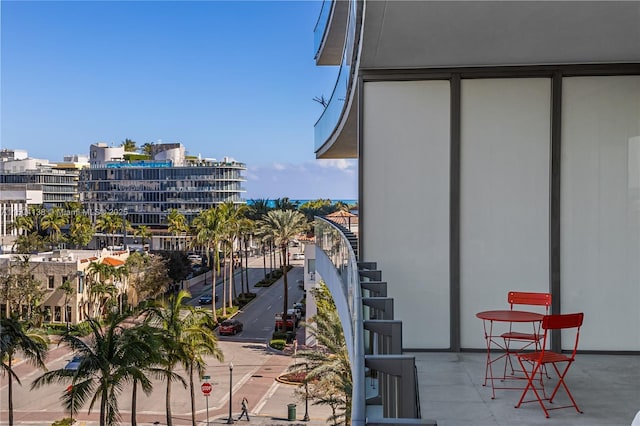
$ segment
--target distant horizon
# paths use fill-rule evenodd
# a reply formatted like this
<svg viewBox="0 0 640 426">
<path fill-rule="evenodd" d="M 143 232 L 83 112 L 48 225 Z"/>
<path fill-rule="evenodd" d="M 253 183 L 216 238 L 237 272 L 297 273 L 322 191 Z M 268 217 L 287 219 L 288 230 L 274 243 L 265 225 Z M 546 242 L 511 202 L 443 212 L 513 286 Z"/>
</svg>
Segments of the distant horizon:
<svg viewBox="0 0 640 426">
<path fill-rule="evenodd" d="M 294 199 L 290 197 L 278 197 L 274 198 L 246 198 L 247 204 L 254 204 L 249 201 L 260 200 L 267 200 L 268 202 L 267 204 L 272 208 L 276 200 L 281 199 L 287 198 L 291 203 L 296 203 L 299 205 L 305 204 L 307 202 L 319 200 L 330 200 L 332 205 L 341 202 L 345 204 L 350 205 L 357 204 L 359 200 L 350 198 L 344 199 L 335 199 L 324 197 L 316 198 L 312 198 Z"/>
</svg>

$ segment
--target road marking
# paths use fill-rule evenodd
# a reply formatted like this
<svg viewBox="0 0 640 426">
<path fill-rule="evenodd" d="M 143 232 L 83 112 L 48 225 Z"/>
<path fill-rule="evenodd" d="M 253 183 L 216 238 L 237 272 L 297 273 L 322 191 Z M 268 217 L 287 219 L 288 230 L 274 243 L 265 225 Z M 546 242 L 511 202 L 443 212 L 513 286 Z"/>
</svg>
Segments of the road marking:
<svg viewBox="0 0 640 426">
<path fill-rule="evenodd" d="M 279 382 L 275 381 L 274 382 L 271 386 L 267 392 L 260 400 L 253 410 L 255 414 L 259 414 L 266 403 L 268 399 L 270 399 L 275 393 L 277 389 L 281 384 Z"/>
</svg>

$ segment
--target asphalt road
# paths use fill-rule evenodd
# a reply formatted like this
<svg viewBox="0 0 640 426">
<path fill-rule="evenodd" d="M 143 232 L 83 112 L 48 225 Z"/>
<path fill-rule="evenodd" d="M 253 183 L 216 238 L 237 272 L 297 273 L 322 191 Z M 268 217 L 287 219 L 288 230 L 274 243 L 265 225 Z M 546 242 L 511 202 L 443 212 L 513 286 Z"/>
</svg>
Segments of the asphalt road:
<svg viewBox="0 0 640 426">
<path fill-rule="evenodd" d="M 234 317 L 244 324 L 243 331 L 234 336 L 220 336 L 220 340 L 266 342 L 270 339 L 274 330 L 275 314 L 282 311 L 284 306 L 284 291 L 282 278 L 269 287 L 254 287 L 254 284 L 264 278 L 263 262 L 262 257 L 251 257 L 249 261 L 248 277 L 250 285 L 250 291 L 257 294 L 256 298 L 237 313 Z M 297 281 L 303 278 L 303 260 L 292 260 L 290 265 L 295 266 L 287 273 L 288 289 L 288 300 L 287 307 L 291 308 L 294 302 L 299 302 L 303 297 L 304 291 L 298 286 Z M 211 286 L 212 278 L 208 274 L 206 281 L 201 277 L 194 278 L 189 285 L 188 289 L 193 296 L 189 303 L 194 306 L 200 306 L 198 300 L 201 295 L 211 294 Z M 216 294 L 219 298 L 217 305 L 218 309 L 224 296 L 221 281 L 217 279 Z M 240 293 L 241 282 L 238 269 L 235 275 L 235 286 Z M 211 309 L 212 305 L 203 305 L 202 309 Z"/>
</svg>

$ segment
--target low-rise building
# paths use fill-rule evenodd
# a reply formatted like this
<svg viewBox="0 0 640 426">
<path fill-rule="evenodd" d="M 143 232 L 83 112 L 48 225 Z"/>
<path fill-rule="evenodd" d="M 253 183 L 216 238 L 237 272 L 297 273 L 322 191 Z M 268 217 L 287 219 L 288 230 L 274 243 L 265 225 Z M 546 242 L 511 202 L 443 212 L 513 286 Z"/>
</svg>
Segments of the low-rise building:
<svg viewBox="0 0 640 426">
<path fill-rule="evenodd" d="M 121 310 L 133 296 L 126 275 L 103 276 L 99 278 L 100 265 L 106 264 L 112 266 L 116 270 L 125 264 L 130 252 L 125 250 L 113 251 L 105 249 L 99 250 L 57 250 L 35 254 L 0 254 L 0 314 L 3 318 L 9 314 L 21 313 L 33 317 L 41 314 L 43 323 L 65 323 L 74 324 L 105 313 L 108 305 Z M 22 286 L 28 282 L 42 290 L 23 295 L 12 283 Z M 70 284 L 67 291 L 60 287 L 66 282 Z M 41 300 L 36 300 L 38 293 L 42 293 Z M 92 285 L 101 282 L 100 286 Z M 111 300 L 110 305 L 104 302 Z"/>
</svg>

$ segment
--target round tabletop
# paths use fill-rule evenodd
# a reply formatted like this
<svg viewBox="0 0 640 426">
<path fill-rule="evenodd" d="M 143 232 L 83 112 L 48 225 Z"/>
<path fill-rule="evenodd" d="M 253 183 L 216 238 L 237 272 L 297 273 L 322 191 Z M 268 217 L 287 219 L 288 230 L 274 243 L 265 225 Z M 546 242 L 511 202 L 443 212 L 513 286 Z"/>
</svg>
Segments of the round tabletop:
<svg viewBox="0 0 640 426">
<path fill-rule="evenodd" d="M 476 316 L 481 319 L 485 320 L 505 322 L 527 322 L 542 321 L 544 315 L 538 313 L 525 311 L 511 310 L 491 310 L 477 313 Z"/>
</svg>

